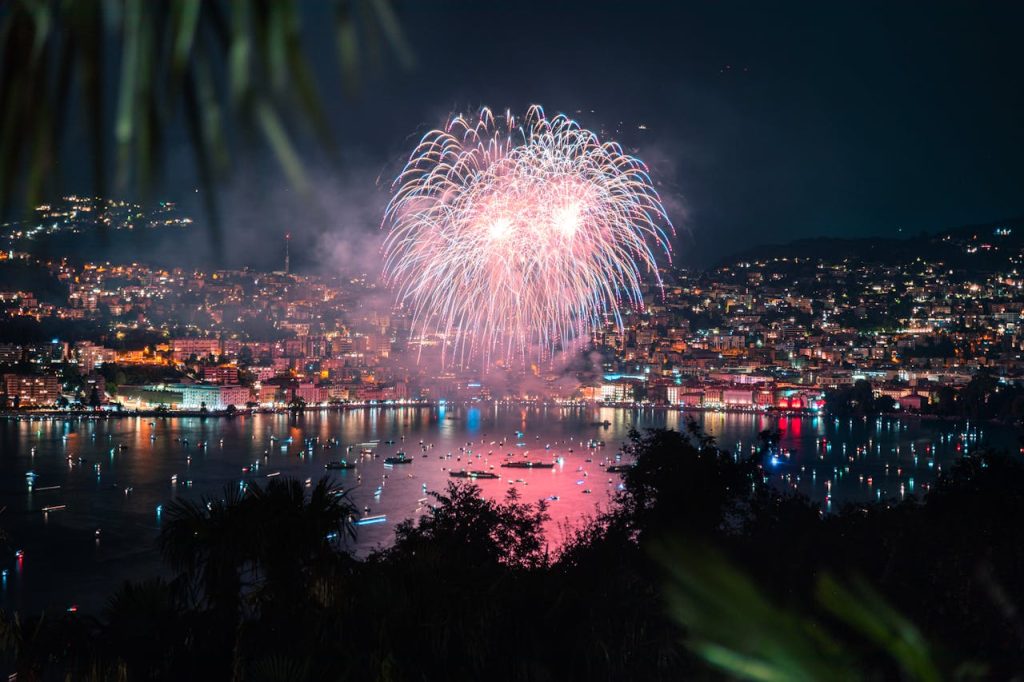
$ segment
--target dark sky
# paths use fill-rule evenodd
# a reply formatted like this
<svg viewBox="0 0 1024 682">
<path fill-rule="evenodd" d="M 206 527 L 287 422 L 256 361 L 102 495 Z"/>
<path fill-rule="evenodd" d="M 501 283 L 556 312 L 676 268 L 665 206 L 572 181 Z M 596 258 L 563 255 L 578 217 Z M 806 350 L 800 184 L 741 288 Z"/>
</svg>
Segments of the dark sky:
<svg viewBox="0 0 1024 682">
<path fill-rule="evenodd" d="M 332 119 L 340 133 L 346 168 L 326 182 L 342 204 L 372 195 L 371 206 L 339 218 L 345 231 L 370 220 L 384 192 L 372 183 L 390 174 L 420 134 L 443 123 L 448 112 L 488 106 L 522 111 L 531 103 L 541 103 L 549 113 L 573 112 L 585 127 L 607 132 L 648 162 L 679 228 L 677 258 L 687 265 L 704 265 L 746 246 L 815 235 L 856 236 L 932 230 L 1024 214 L 1024 88 L 1020 36 L 1024 21 L 1024 3 L 710 2 L 474 2 L 395 0 L 395 6 L 418 61 L 414 71 L 402 72 L 394 58 L 366 68 L 365 79 L 355 100 L 327 90 Z M 244 199 L 247 211 L 233 211 L 234 191 L 225 206 L 229 223 L 240 218 L 254 235 L 268 229 L 289 202 L 264 190 Z M 336 76 L 328 22 L 315 21 L 309 44 L 327 81 Z M 269 163 L 264 184 L 285 183 Z"/>
</svg>

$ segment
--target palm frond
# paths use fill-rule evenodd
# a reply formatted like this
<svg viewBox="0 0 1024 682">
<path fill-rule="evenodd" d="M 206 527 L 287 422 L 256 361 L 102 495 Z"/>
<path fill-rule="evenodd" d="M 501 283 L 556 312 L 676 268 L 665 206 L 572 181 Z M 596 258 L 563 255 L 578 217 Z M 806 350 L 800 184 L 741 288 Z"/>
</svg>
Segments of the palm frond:
<svg viewBox="0 0 1024 682">
<path fill-rule="evenodd" d="M 856 666 L 870 657 L 853 655 L 857 648 L 881 653 L 887 669 L 899 669 L 902 679 L 927 682 L 943 679 L 932 648 L 916 626 L 898 612 L 863 579 L 854 579 L 848 587 L 827 573 L 819 578 L 816 591 L 817 604 L 855 635 L 853 642 L 847 633 L 829 626 L 831 621 L 772 603 L 750 579 L 717 552 L 675 541 L 655 545 L 653 553 L 668 575 L 666 590 L 670 616 L 685 630 L 687 645 L 712 666 L 738 678 L 763 682 L 790 680 L 856 680 L 868 674 Z M 968 663 L 956 668 L 963 679 L 975 679 L 977 670 Z"/>
<path fill-rule="evenodd" d="M 859 679 L 836 642 L 814 623 L 789 613 L 764 597 L 750 579 L 714 552 L 697 547 L 685 546 L 678 542 L 659 546 L 654 552 L 669 576 L 666 592 L 670 615 L 687 630 L 687 644 L 710 664 L 738 678 L 767 682 Z"/>
<path fill-rule="evenodd" d="M 13 0 L 0 6 L 0 217 L 32 207 L 42 196 L 59 190 L 58 162 L 67 155 L 65 130 L 77 125 L 86 132 L 91 146 L 93 184 L 98 195 L 106 194 L 111 169 L 119 191 L 145 196 L 159 178 L 169 131 L 183 125 L 193 148 L 198 183 L 208 198 L 211 223 L 217 224 L 214 189 L 229 170 L 232 146 L 253 136 L 236 135 L 234 131 L 251 131 L 268 147 L 295 188 L 303 192 L 308 184 L 298 152 L 301 133 L 308 132 L 333 158 L 338 147 L 323 106 L 321 84 L 310 67 L 312 42 L 304 33 L 304 14 L 314 9 L 305 4 L 279 0 L 258 3 L 227 0 Z M 336 5 L 337 27 L 333 34 L 346 88 L 350 93 L 357 82 L 360 49 L 372 48 L 373 36 L 381 34 L 400 65 L 410 69 L 414 63 L 413 51 L 388 0 L 347 0 Z M 113 145 L 113 169 L 108 168 L 107 146 Z M 68 107 L 77 100 L 84 106 Z M 104 74 L 115 74 L 109 83 Z"/>
</svg>

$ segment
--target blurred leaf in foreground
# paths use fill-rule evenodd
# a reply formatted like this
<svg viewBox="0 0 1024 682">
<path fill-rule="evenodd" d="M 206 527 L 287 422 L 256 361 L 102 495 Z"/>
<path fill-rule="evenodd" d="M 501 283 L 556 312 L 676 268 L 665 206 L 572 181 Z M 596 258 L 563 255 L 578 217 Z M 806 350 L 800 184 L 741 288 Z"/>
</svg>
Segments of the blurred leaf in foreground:
<svg viewBox="0 0 1024 682">
<path fill-rule="evenodd" d="M 824 611 L 819 618 L 781 607 L 767 598 L 750 578 L 717 552 L 676 542 L 657 543 L 652 551 L 668 576 L 665 590 L 670 616 L 685 629 L 687 645 L 709 664 L 737 678 L 767 682 L 827 680 L 856 680 L 888 675 L 897 671 L 901 679 L 929 682 L 945 679 L 931 646 L 915 625 L 893 608 L 863 580 L 854 579 L 848 587 L 827 573 L 822 575 L 813 589 L 817 604 Z M 984 668 L 965 663 L 948 672 L 957 679 L 978 679 L 985 674 Z M 829 615 L 839 622 L 830 624 Z"/>
<path fill-rule="evenodd" d="M 106 196 L 113 176 L 117 193 L 147 194 L 162 171 L 169 132 L 182 128 L 192 149 L 198 184 L 206 194 L 212 229 L 216 230 L 215 187 L 231 167 L 231 151 L 240 139 L 260 139 L 272 151 L 293 186 L 302 191 L 308 183 L 297 149 L 297 136 L 306 132 L 333 158 L 337 147 L 325 114 L 319 84 L 310 65 L 319 58 L 309 34 L 317 11 L 336 17 L 331 60 L 337 59 L 348 93 L 356 88 L 361 51 L 376 54 L 378 41 L 385 43 L 401 67 L 412 68 L 414 57 L 389 0 L 333 0 L 328 6 L 284 0 L 13 0 L 0 4 L 0 218 L 19 208 L 28 210 L 49 195 L 62 192 L 59 164 L 68 155 L 66 130 L 83 130 L 88 150 L 71 150 L 91 159 L 90 170 L 96 196 Z"/>
</svg>

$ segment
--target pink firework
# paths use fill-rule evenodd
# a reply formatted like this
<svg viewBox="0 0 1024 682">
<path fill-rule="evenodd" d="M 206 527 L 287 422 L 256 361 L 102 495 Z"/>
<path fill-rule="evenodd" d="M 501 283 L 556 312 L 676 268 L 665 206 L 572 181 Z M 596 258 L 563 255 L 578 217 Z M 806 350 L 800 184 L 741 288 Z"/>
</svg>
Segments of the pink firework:
<svg viewBox="0 0 1024 682">
<path fill-rule="evenodd" d="M 623 310 L 643 308 L 642 284 L 646 273 L 661 287 L 655 254 L 670 258 L 670 221 L 642 161 L 624 153 L 618 143 L 604 142 L 563 114 L 548 120 L 540 106 L 533 106 L 520 121 L 508 114 L 497 117 L 484 108 L 474 122 L 459 116 L 423 137 L 395 182 L 383 223 L 388 230 L 384 247 L 386 280 L 396 289 L 398 301 L 412 312 L 414 332 L 422 337 L 437 335 L 445 344 L 445 361 L 462 366 L 472 360 L 518 364 L 549 358 L 610 320 L 621 327 Z"/>
</svg>

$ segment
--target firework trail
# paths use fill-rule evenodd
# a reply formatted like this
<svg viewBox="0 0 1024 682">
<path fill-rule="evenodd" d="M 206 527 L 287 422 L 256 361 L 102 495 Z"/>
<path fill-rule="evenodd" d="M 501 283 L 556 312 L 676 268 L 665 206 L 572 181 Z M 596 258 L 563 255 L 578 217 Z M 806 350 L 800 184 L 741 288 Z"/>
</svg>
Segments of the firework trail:
<svg viewBox="0 0 1024 682">
<path fill-rule="evenodd" d="M 458 115 L 443 129 L 425 134 L 396 180 L 383 223 L 388 232 L 384 245 L 385 279 L 396 289 L 398 301 L 412 312 L 414 333 L 439 335 L 448 342 L 442 361 L 465 365 L 468 361 L 523 363 L 548 358 L 610 320 L 621 328 L 623 310 L 643 307 L 641 287 L 645 273 L 650 273 L 660 288 L 655 253 L 670 257 L 669 233 L 673 228 L 644 164 L 562 114 L 548 120 L 541 107 L 533 106 L 520 121 L 508 113 L 497 117 L 485 108 L 474 121 Z"/>
</svg>

